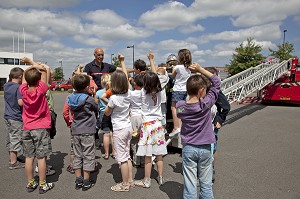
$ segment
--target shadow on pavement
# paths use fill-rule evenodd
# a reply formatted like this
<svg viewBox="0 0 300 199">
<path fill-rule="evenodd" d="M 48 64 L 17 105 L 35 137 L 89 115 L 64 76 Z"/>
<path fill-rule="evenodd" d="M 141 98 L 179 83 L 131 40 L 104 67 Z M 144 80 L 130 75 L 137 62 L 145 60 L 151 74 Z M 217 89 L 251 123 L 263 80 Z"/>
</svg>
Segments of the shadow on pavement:
<svg viewBox="0 0 300 199">
<path fill-rule="evenodd" d="M 224 127 L 224 125 L 233 123 L 238 120 L 259 110 L 265 109 L 266 105 L 260 104 L 249 104 L 244 106 L 243 106 L 239 108 L 233 110 L 229 112 L 228 116 L 227 116 L 226 120 L 223 125 Z"/>
<path fill-rule="evenodd" d="M 173 170 L 174 173 L 178 173 L 182 174 L 182 162 L 176 162 L 175 165 L 169 164 L 169 165 Z"/>
<path fill-rule="evenodd" d="M 62 172 L 62 170 L 64 167 L 64 158 L 69 154 L 65 153 L 61 153 L 60 151 L 55 151 L 57 152 L 52 152 L 52 153 L 47 161 L 47 165 L 49 163 L 56 172 L 55 174 L 51 176 L 47 176 L 47 180 L 49 180 L 49 182 L 57 182 L 59 177 Z"/>
<path fill-rule="evenodd" d="M 113 178 L 116 183 L 122 182 L 122 178 L 121 173 L 119 166 L 119 164 L 117 163 L 113 164 L 112 164 L 110 169 L 106 171 L 108 172 L 106 173 L 108 173 L 112 174 Z"/>
<path fill-rule="evenodd" d="M 163 184 L 164 185 L 159 186 L 159 189 L 167 194 L 169 198 L 174 199 L 182 199 L 183 195 L 183 184 L 173 181 L 168 181 Z"/>
</svg>

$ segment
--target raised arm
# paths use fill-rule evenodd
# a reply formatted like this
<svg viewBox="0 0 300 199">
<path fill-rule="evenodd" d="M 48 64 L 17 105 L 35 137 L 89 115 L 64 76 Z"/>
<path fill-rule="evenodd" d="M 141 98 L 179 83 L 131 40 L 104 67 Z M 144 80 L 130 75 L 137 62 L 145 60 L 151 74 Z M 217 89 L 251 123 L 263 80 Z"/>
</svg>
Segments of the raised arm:
<svg viewBox="0 0 300 199">
<path fill-rule="evenodd" d="M 157 73 L 157 70 L 154 63 L 154 56 L 151 50 L 150 50 L 147 55 L 148 58 L 150 63 L 151 70 L 153 73 Z"/>
<path fill-rule="evenodd" d="M 28 70 L 33 67 L 37 69 L 41 72 L 41 81 L 42 81 L 47 84 L 48 83 L 47 74 L 47 69 L 46 69 L 47 67 L 50 68 L 48 66 L 44 65 L 41 65 L 26 57 L 25 57 L 21 59 L 22 62 L 33 66 L 27 68 L 24 73 Z M 24 74 L 23 76 L 22 83 L 26 83 L 25 76 Z M 49 72 L 50 72 L 50 71 L 48 68 Z"/>
<path fill-rule="evenodd" d="M 125 61 L 125 57 L 121 54 L 119 52 L 118 57 L 118 59 L 120 62 L 122 70 L 126 75 L 126 76 L 128 80 L 128 73 L 126 67 L 124 59 Z"/>
</svg>

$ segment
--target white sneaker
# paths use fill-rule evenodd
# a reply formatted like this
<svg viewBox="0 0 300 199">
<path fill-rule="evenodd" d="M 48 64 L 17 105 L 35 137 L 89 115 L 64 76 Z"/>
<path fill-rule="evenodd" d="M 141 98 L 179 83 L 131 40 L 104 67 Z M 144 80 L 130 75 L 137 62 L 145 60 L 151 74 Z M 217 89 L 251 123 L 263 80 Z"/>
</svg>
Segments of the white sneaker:
<svg viewBox="0 0 300 199">
<path fill-rule="evenodd" d="M 169 137 L 173 137 L 178 134 L 179 134 L 181 130 L 182 129 L 178 128 L 174 130 L 169 134 Z"/>
</svg>

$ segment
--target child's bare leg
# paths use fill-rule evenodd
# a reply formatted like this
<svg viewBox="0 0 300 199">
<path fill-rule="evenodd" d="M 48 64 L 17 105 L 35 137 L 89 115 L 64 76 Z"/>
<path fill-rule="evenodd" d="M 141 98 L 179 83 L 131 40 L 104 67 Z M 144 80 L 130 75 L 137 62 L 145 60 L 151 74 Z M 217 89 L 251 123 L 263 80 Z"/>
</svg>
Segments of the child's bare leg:
<svg viewBox="0 0 300 199">
<path fill-rule="evenodd" d="M 112 147 L 112 155 L 115 156 L 115 152 L 113 140 L 112 136 L 112 132 L 110 132 L 110 139 Z"/>
<path fill-rule="evenodd" d="M 126 184 L 124 185 L 128 184 L 129 171 L 128 162 L 127 160 L 126 162 L 122 162 L 120 168 L 121 166 L 121 172 L 122 176 L 123 184 Z"/>
<path fill-rule="evenodd" d="M 177 116 L 176 107 L 176 102 L 172 102 L 171 107 L 173 122 L 174 127 L 173 128 L 174 130 L 180 128 L 180 120 Z"/>
<path fill-rule="evenodd" d="M 109 150 L 110 138 L 110 134 L 106 132 L 103 134 L 103 141 L 105 156 L 105 158 L 108 158 L 109 156 Z"/>
<path fill-rule="evenodd" d="M 25 162 L 25 172 L 28 180 L 34 179 L 33 178 L 33 163 L 34 157 L 26 157 Z"/>
<path fill-rule="evenodd" d="M 132 175 L 133 177 L 132 170 L 132 164 L 131 160 L 126 161 L 128 162 L 128 182 L 132 182 L 133 180 Z"/>
<path fill-rule="evenodd" d="M 10 159 L 10 163 L 13 164 L 17 162 L 17 152 L 15 151 L 10 151 L 9 153 Z"/>
<path fill-rule="evenodd" d="M 149 179 L 151 175 L 152 165 L 152 156 L 145 156 L 145 178 Z"/>
<path fill-rule="evenodd" d="M 46 157 L 42 158 L 37 159 L 38 163 L 38 167 L 39 181 L 45 181 L 46 179 Z"/>
<path fill-rule="evenodd" d="M 75 175 L 77 177 L 78 177 L 82 176 L 81 169 L 74 169 Z"/>
<path fill-rule="evenodd" d="M 162 155 L 157 155 L 156 157 L 157 163 L 156 161 L 157 166 L 158 176 L 163 176 L 163 159 Z"/>
<path fill-rule="evenodd" d="M 84 180 L 87 180 L 87 182 L 90 178 L 90 171 L 83 170 L 83 176 Z M 77 175 L 76 176 L 77 178 Z"/>
</svg>

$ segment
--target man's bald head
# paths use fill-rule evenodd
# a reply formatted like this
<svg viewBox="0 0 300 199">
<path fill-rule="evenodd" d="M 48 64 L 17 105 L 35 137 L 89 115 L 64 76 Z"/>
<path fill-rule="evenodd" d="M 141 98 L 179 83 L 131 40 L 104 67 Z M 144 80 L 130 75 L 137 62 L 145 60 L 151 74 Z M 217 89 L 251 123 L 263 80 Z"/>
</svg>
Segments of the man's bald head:
<svg viewBox="0 0 300 199">
<path fill-rule="evenodd" d="M 95 61 L 97 65 L 101 65 L 103 61 L 104 57 L 104 52 L 102 48 L 96 48 L 94 51 L 94 53 Z"/>
</svg>

